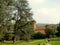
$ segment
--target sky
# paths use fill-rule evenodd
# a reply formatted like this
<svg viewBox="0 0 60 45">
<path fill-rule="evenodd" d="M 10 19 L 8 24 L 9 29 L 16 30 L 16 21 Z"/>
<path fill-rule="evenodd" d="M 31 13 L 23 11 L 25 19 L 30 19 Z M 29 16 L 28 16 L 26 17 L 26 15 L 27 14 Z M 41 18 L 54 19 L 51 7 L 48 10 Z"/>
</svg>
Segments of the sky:
<svg viewBox="0 0 60 45">
<path fill-rule="evenodd" d="M 51 24 L 56 24 L 60 22 L 60 0 L 28 0 L 29 6 L 33 9 L 31 9 L 33 13 L 33 19 L 38 23 L 45 23 L 48 24 L 46 23 Z"/>
</svg>

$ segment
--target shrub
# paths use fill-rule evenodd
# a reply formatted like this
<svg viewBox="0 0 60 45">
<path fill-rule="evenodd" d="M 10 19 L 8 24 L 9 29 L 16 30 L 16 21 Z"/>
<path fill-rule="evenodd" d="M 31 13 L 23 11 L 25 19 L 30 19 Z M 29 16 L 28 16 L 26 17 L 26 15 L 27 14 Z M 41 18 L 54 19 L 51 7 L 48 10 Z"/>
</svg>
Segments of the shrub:
<svg viewBox="0 0 60 45">
<path fill-rule="evenodd" d="M 36 32 L 33 36 L 33 39 L 41 39 L 46 37 L 41 33 L 39 31 L 37 34 Z"/>
</svg>

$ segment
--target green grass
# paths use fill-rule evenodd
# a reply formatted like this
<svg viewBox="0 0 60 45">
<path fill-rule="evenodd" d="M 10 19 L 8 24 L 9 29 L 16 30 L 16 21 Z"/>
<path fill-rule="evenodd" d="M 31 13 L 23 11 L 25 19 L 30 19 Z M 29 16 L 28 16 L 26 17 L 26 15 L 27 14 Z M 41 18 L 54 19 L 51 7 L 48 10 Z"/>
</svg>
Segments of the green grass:
<svg viewBox="0 0 60 45">
<path fill-rule="evenodd" d="M 0 45 L 37 45 L 40 43 L 44 45 L 45 45 L 46 41 L 44 40 L 33 40 L 29 42 L 19 41 L 18 41 L 14 44 L 11 42 L 13 41 L 6 41 L 3 43 L 0 42 Z M 51 41 L 50 43 L 53 45 L 60 45 L 60 41 Z"/>
</svg>

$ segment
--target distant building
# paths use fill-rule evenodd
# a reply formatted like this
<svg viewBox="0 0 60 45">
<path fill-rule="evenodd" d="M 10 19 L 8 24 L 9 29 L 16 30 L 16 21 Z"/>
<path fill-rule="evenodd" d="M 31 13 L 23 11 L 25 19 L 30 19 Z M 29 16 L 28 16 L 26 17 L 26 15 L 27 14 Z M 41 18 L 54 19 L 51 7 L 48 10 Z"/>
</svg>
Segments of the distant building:
<svg viewBox="0 0 60 45">
<path fill-rule="evenodd" d="M 45 27 L 38 28 L 36 25 L 36 21 L 34 19 L 34 32 L 37 33 L 39 32 L 43 34 L 47 34 L 45 32 Z"/>
</svg>

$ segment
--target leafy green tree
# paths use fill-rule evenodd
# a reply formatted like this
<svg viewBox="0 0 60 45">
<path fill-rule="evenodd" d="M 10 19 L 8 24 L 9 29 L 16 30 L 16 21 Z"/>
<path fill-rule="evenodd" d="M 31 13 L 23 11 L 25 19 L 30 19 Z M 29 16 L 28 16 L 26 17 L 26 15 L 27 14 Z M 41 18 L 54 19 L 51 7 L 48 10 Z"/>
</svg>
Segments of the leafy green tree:
<svg viewBox="0 0 60 45">
<path fill-rule="evenodd" d="M 28 5 L 29 5 L 27 0 L 17 0 L 16 8 L 18 9 L 18 16 L 19 16 L 21 21 L 27 21 L 28 19 L 28 21 L 32 20 L 32 15 L 31 10 Z"/>
<path fill-rule="evenodd" d="M 15 26 L 15 31 L 14 31 L 16 35 L 17 35 L 21 38 L 19 39 L 22 40 L 29 41 L 32 37 L 32 36 L 34 33 L 33 27 L 33 23 L 34 22 L 30 21 L 24 24 L 24 20 L 23 22 L 18 21 L 17 25 L 16 23 Z M 20 26 L 20 24 L 21 24 L 21 25 Z"/>
<path fill-rule="evenodd" d="M 56 33 L 56 29 L 53 27 L 49 25 L 46 25 L 45 28 L 46 36 L 49 37 L 54 37 Z"/>
<path fill-rule="evenodd" d="M 3 33 L 4 29 L 3 31 L 5 23 L 7 21 L 5 21 L 8 15 L 7 11 L 6 13 L 7 9 L 7 8 L 6 4 L 7 6 L 6 1 L 2 0 L 0 0 L 0 32 L 3 37 Z"/>
<path fill-rule="evenodd" d="M 32 21 L 32 14 L 28 5 L 28 3 L 27 0 L 17 0 L 15 1 L 15 0 L 0 0 L 0 32 L 2 36 L 5 36 L 5 34 L 9 33 L 9 35 L 14 31 L 15 34 L 17 34 L 20 33 L 20 35 L 19 36 L 21 37 L 20 35 L 23 35 L 22 37 L 26 36 L 24 40 L 26 39 L 28 39 L 27 37 L 29 36 L 30 37 L 31 35 L 30 36 L 29 35 L 27 36 L 27 34 L 31 34 L 32 31 L 34 29 L 32 28 L 33 26 L 32 26 L 33 24 L 30 21 Z M 12 20 L 15 21 L 16 23 L 13 24 L 11 23 Z M 17 10 L 17 15 L 16 12 L 15 13 L 13 11 L 16 11 Z M 24 35 L 25 33 L 26 35 Z M 31 32 L 28 31 L 31 31 Z M 29 27 L 27 28 L 27 27 Z M 24 32 L 22 33 L 22 32 Z M 22 31 L 23 30 L 23 31 Z M 20 33 L 21 32 L 21 33 Z M 29 32 L 29 33 L 28 32 Z"/>
<path fill-rule="evenodd" d="M 30 10 L 31 10 L 28 5 L 29 5 L 27 1 L 28 0 L 17 0 L 16 3 L 16 7 L 18 11 L 18 14 L 16 19 L 15 28 L 14 27 L 15 31 L 14 29 L 15 34 L 19 36 L 20 38 L 21 39 L 26 40 L 30 40 L 32 32 L 33 32 L 33 25 L 32 18 L 32 14 Z M 31 22 L 32 22 L 32 23 L 31 24 Z"/>
<path fill-rule="evenodd" d="M 15 3 L 14 4 L 14 0 L 0 0 L 0 32 L 2 36 L 6 35 L 4 34 L 7 33 L 9 29 L 8 28 L 10 27 L 11 23 L 11 19 L 10 12 L 13 10 L 12 7 Z"/>
</svg>

